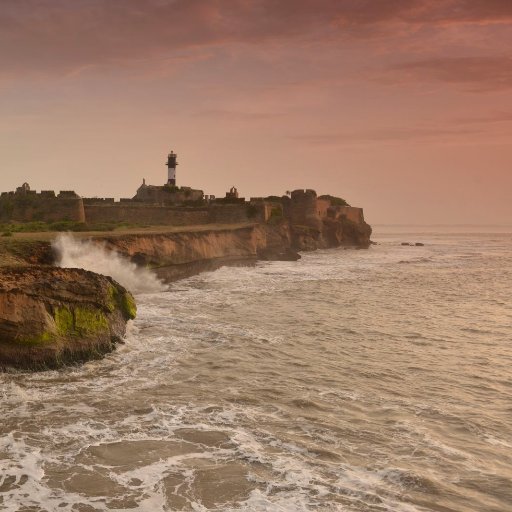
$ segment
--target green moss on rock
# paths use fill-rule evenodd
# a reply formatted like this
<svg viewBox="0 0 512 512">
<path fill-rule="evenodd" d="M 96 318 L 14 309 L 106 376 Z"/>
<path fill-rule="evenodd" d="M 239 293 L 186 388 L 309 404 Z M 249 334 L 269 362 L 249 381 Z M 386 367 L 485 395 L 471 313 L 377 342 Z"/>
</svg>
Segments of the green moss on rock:
<svg viewBox="0 0 512 512">
<path fill-rule="evenodd" d="M 63 336 L 72 333 L 74 330 L 74 320 L 72 311 L 67 307 L 63 306 L 64 307 L 57 307 L 54 312 L 54 318 L 58 334 Z"/>
<path fill-rule="evenodd" d="M 132 295 L 128 292 L 121 293 L 117 287 L 113 285 L 109 287 L 108 294 L 108 298 L 107 307 L 112 313 L 116 308 L 120 308 L 125 319 L 133 319 L 136 317 L 137 309 L 135 301 Z"/>
<path fill-rule="evenodd" d="M 107 304 L 106 304 L 109 311 L 111 312 L 115 311 L 115 310 L 119 303 L 119 292 L 116 286 L 112 285 L 110 285 L 107 292 L 108 295 Z"/>
<path fill-rule="evenodd" d="M 128 292 L 123 294 L 121 301 L 121 306 L 124 317 L 130 319 L 134 319 L 137 313 L 137 309 L 135 301 L 132 295 Z"/>
<path fill-rule="evenodd" d="M 98 310 L 85 307 L 78 306 L 74 308 L 74 329 L 80 334 L 93 334 L 106 331 L 109 329 L 109 325 L 108 320 L 104 313 Z"/>
<path fill-rule="evenodd" d="M 55 335 L 49 331 L 45 331 L 40 334 L 28 337 L 21 337 L 15 340 L 17 344 L 29 346 L 38 346 L 47 344 L 52 343 L 55 339 Z"/>
</svg>

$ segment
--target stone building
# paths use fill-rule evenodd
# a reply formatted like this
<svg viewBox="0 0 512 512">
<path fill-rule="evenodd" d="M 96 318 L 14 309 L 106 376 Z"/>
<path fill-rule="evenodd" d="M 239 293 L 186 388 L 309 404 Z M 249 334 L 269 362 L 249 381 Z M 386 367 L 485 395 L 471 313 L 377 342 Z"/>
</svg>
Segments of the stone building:
<svg viewBox="0 0 512 512">
<path fill-rule="evenodd" d="M 178 187 L 171 185 L 156 186 L 154 185 L 147 185 L 144 179 L 142 185 L 138 188 L 135 196 L 133 197 L 133 201 L 141 202 L 150 204 L 169 205 L 176 205 L 186 203 L 202 201 L 204 195 L 202 190 L 197 190 L 190 187 Z"/>
</svg>

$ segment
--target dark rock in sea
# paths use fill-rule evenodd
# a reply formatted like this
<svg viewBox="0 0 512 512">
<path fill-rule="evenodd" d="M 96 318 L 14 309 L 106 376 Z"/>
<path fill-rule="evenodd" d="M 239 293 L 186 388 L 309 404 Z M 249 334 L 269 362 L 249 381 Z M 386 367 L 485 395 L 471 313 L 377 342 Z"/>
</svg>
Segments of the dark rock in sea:
<svg viewBox="0 0 512 512">
<path fill-rule="evenodd" d="M 0 269 L 0 369 L 15 368 L 38 370 L 58 367 L 68 363 L 73 363 L 96 359 L 113 350 L 115 346 L 124 336 L 127 321 L 136 316 L 136 306 L 131 294 L 111 278 L 80 269 L 67 269 L 43 266 L 5 267 Z"/>
<path fill-rule="evenodd" d="M 402 242 L 401 245 L 404 246 L 410 246 L 411 244 L 407 242 Z"/>
<path fill-rule="evenodd" d="M 416 241 L 415 246 L 424 246 L 424 243 L 417 242 Z"/>
<path fill-rule="evenodd" d="M 268 248 L 258 252 L 258 258 L 265 261 L 298 261 L 301 257 L 299 253 L 290 248 L 282 248 L 280 249 Z"/>
</svg>

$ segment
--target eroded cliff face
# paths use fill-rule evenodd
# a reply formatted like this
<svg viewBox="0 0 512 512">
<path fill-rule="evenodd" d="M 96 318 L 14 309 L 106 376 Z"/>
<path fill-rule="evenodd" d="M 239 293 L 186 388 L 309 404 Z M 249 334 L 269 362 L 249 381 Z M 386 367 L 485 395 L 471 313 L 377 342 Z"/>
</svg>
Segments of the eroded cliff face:
<svg viewBox="0 0 512 512">
<path fill-rule="evenodd" d="M 104 237 L 96 240 L 106 245 L 106 249 L 115 250 L 137 264 L 154 269 L 161 278 L 171 281 L 207 270 L 213 270 L 223 265 L 251 264 L 260 259 L 299 259 L 298 254 L 291 250 L 291 241 L 288 226 L 269 226 L 261 224 L 254 224 L 223 229 L 205 229 L 194 231 L 158 234 L 144 234 Z"/>
<path fill-rule="evenodd" d="M 357 223 L 345 217 L 334 219 L 329 217 L 322 219 L 321 228 L 301 225 L 291 225 L 290 227 L 294 249 L 300 251 L 308 251 L 320 249 L 333 248 L 343 246 L 347 247 L 368 248 L 371 243 L 370 238 L 372 230 L 370 226 L 365 222 Z"/>
<path fill-rule="evenodd" d="M 53 263 L 51 242 L 34 241 L 19 243 L 4 244 L 5 255 L 18 262 L 17 266 L 1 266 L 4 257 L 0 262 L 0 369 L 11 367 L 34 369 L 55 368 L 63 364 L 89 360 L 111 351 L 124 334 L 127 320 L 135 316 L 135 304 L 130 293 L 110 278 L 80 269 L 58 268 L 38 263 Z M 271 217 L 268 221 L 236 226 L 231 225 L 212 227 L 200 226 L 176 232 L 101 235 L 93 239 L 142 266 L 155 269 L 160 278 L 170 281 L 229 264 L 249 264 L 258 260 L 295 260 L 300 257 L 297 252 L 346 245 L 369 247 L 371 228 L 365 223 L 361 208 L 334 208 L 317 204 L 315 192 L 305 191 L 294 206 L 285 204 L 280 215 Z"/>
<path fill-rule="evenodd" d="M 192 261 L 221 259 L 227 261 L 231 260 L 255 258 L 258 250 L 265 245 L 265 240 L 257 226 L 249 226 L 236 229 L 207 230 L 158 234 L 144 234 L 128 235 L 103 238 L 97 240 L 105 243 L 108 249 L 113 249 L 129 257 L 138 263 L 153 267 L 184 264 Z"/>
<path fill-rule="evenodd" d="M 55 254 L 50 239 L 42 240 L 21 238 L 0 244 L 0 369 L 11 367 L 38 369 L 57 367 L 65 363 L 89 360 L 111 351 L 124 334 L 127 320 L 135 316 L 135 304 L 129 292 L 110 278 L 80 269 L 58 268 L 48 266 L 55 263 Z M 333 206 L 328 200 L 318 199 L 314 190 L 295 190 L 291 195 L 266 204 L 260 201 L 259 223 L 232 225 L 240 219 L 236 216 L 221 220 L 232 224 L 183 227 L 177 232 L 175 227 L 163 232 L 103 235 L 94 237 L 93 241 L 119 253 L 139 265 L 154 269 L 161 278 L 170 281 L 229 264 L 249 264 L 258 260 L 295 260 L 300 258 L 298 252 L 341 246 L 369 247 L 371 227 L 365 223 L 362 209 L 345 206 Z"/>
<path fill-rule="evenodd" d="M 115 250 L 139 265 L 153 268 L 159 276 L 167 280 L 173 280 L 207 270 L 212 270 L 223 265 L 249 264 L 258 260 L 296 260 L 300 258 L 298 252 L 342 246 L 369 247 L 371 229 L 364 221 L 356 222 L 343 216 L 321 219 L 308 212 L 308 219 L 314 220 L 314 225 L 294 224 L 285 216 L 266 223 L 258 223 L 243 227 L 157 234 L 143 234 L 103 237 L 96 240 L 105 244 L 108 249 Z"/>
<path fill-rule="evenodd" d="M 305 251 L 343 246 L 355 246 L 361 248 L 368 248 L 371 243 L 370 238 L 372 231 L 371 227 L 365 222 L 362 208 L 347 206 L 339 206 L 331 205 L 329 201 L 318 199 L 315 190 L 294 190 L 289 198 L 283 198 L 283 207 L 284 215 L 289 225 L 292 248 L 299 251 Z"/>
<path fill-rule="evenodd" d="M 127 321 L 135 317 L 136 311 L 135 303 L 130 293 L 110 278 L 80 269 L 65 269 L 42 266 L 0 267 L 0 370 L 10 367 L 32 369 L 56 368 L 64 364 L 93 359 L 111 351 L 124 335 Z"/>
</svg>

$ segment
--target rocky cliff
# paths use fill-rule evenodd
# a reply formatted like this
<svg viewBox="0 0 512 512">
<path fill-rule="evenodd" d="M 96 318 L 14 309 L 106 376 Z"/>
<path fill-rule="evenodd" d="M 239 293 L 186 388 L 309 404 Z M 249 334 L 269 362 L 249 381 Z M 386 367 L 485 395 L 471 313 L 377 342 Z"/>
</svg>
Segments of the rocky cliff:
<svg viewBox="0 0 512 512">
<path fill-rule="evenodd" d="M 79 269 L 65 269 L 42 266 L 0 268 L 0 369 L 11 367 L 34 369 L 55 368 L 63 364 L 93 359 L 111 351 L 124 334 L 127 320 L 135 317 L 136 309 L 134 300 L 130 293 L 110 278 Z"/>
<path fill-rule="evenodd" d="M 289 225 L 291 245 L 294 250 L 304 251 L 343 246 L 354 246 L 362 248 L 369 247 L 372 230 L 370 225 L 365 222 L 362 208 L 331 205 L 329 201 L 318 199 L 315 190 L 308 189 L 306 190 L 293 190 L 290 198 L 282 197 L 284 217 Z"/>
<path fill-rule="evenodd" d="M 62 269 L 48 266 L 56 261 L 50 239 L 14 237 L 0 243 L 0 369 L 13 366 L 36 369 L 57 367 L 64 363 L 88 360 L 109 352 L 124 334 L 126 321 L 135 316 L 135 305 L 131 294 L 110 278 L 78 269 Z M 222 224 L 176 228 L 172 227 L 147 232 L 104 234 L 93 237 L 93 241 L 118 252 L 139 265 L 155 269 L 160 278 L 173 280 L 227 264 L 249 264 L 258 260 L 294 260 L 300 258 L 298 251 L 344 246 L 369 247 L 371 227 L 365 223 L 362 209 L 346 206 L 335 206 L 324 200 L 319 200 L 313 190 L 299 190 L 274 202 L 263 204 L 259 222 L 234 225 Z M 16 266 L 2 266 L 10 263 Z"/>
<path fill-rule="evenodd" d="M 167 280 L 174 280 L 206 270 L 212 270 L 223 265 L 250 264 L 259 259 L 298 259 L 298 255 L 290 249 L 291 243 L 288 228 L 256 224 L 237 227 L 204 229 L 196 231 L 188 231 L 157 234 L 142 234 L 106 237 L 102 237 L 100 241 L 109 249 L 117 251 L 139 265 L 153 268 L 159 276 Z"/>
<path fill-rule="evenodd" d="M 296 260 L 301 257 L 297 252 L 342 246 L 369 247 L 371 228 L 363 221 L 358 223 L 344 217 L 319 219 L 312 216 L 315 225 L 294 224 L 284 216 L 267 222 L 228 228 L 205 228 L 201 230 L 163 233 L 159 234 L 141 234 L 101 237 L 98 242 L 105 243 L 107 248 L 120 253 L 139 265 L 155 269 L 158 275 L 165 280 L 174 280 L 206 270 L 212 270 L 226 264 L 249 264 L 258 260 Z"/>
</svg>

